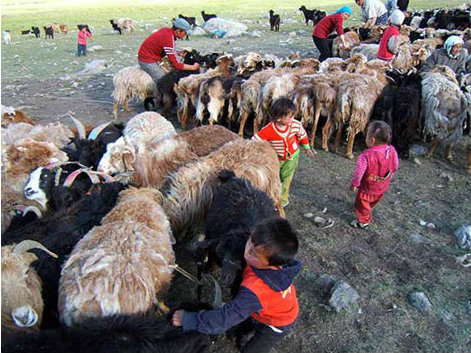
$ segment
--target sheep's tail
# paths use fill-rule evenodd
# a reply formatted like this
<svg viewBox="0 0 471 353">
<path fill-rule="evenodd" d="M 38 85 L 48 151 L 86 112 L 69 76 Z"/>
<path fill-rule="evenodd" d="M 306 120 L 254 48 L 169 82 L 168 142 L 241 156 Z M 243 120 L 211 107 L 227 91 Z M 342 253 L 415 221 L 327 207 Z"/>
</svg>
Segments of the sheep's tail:
<svg viewBox="0 0 471 353">
<path fill-rule="evenodd" d="M 37 332 L 10 332 L 2 334 L 2 353 L 19 353 L 23 352 L 38 353 L 89 352 L 99 353 L 112 352 L 144 352 L 167 353 L 199 353 L 205 350 L 209 344 L 208 336 L 194 332 L 188 333 L 183 333 L 180 328 L 174 327 L 165 320 L 156 318 L 154 313 L 145 315 L 121 315 L 102 318 L 95 318 L 84 320 L 79 327 L 61 327 L 54 329 L 48 329 Z"/>
</svg>

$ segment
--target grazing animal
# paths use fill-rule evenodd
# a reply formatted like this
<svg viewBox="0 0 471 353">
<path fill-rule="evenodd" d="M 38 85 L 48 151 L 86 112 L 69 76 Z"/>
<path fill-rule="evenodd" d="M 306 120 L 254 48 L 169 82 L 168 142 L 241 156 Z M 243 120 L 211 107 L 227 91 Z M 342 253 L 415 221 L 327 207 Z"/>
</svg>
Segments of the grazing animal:
<svg viewBox="0 0 471 353">
<path fill-rule="evenodd" d="M 111 18 L 110 22 L 112 26 L 114 31 L 119 33 L 120 35 L 122 34 L 122 30 L 121 29 L 116 22 L 116 20 L 112 19 Z"/>
<path fill-rule="evenodd" d="M 272 10 L 269 11 L 270 19 L 270 30 L 273 31 L 273 30 L 277 32 L 279 31 L 280 23 L 281 22 L 280 15 L 278 14 L 274 14 L 274 11 Z"/>
<path fill-rule="evenodd" d="M 196 18 L 194 17 L 188 17 L 181 14 L 179 14 L 178 17 L 181 18 L 185 19 L 190 25 L 194 29 L 197 25 Z"/>
<path fill-rule="evenodd" d="M 192 331 L 183 334 L 182 329 L 171 325 L 166 319 L 156 317 L 155 311 L 146 313 L 115 315 L 99 318 L 93 318 L 85 319 L 81 324 L 74 327 L 62 326 L 50 329 L 44 329 L 38 332 L 6 332 L 2 329 L 2 353 L 8 353 L 99 353 L 142 353 L 146 352 L 159 353 L 205 353 L 211 344 L 209 336 Z"/>
<path fill-rule="evenodd" d="M 132 20 L 128 18 L 124 19 L 111 19 L 110 22 L 114 30 L 115 31 L 119 32 L 120 36 L 121 35 L 123 30 L 128 30 L 132 33 L 130 34 L 135 34 L 135 22 Z"/>
<path fill-rule="evenodd" d="M 113 114 L 116 119 L 118 115 L 118 106 L 122 105 L 125 111 L 129 112 L 130 110 L 127 101 L 130 99 L 135 99 L 137 98 L 144 102 L 147 97 L 153 97 L 156 93 L 156 86 L 154 81 L 150 75 L 137 66 L 133 66 L 131 67 L 126 67 L 122 69 L 114 75 L 113 80 L 114 89 L 112 95 L 114 101 L 113 106 Z"/>
<path fill-rule="evenodd" d="M 3 39 L 5 44 L 11 44 L 12 40 L 11 39 L 11 34 L 9 30 L 4 30 L 3 33 Z"/>
<path fill-rule="evenodd" d="M 67 35 L 68 33 L 68 26 L 65 24 L 60 24 L 59 27 L 62 34 Z"/>
<path fill-rule="evenodd" d="M 205 218 L 205 215 L 211 204 L 218 173 L 224 169 L 232 170 L 237 176 L 245 178 L 251 182 L 253 186 L 267 193 L 274 203 L 280 215 L 285 215 L 280 201 L 281 185 L 279 173 L 278 159 L 274 150 L 268 143 L 250 140 L 237 139 L 226 144 L 207 156 L 182 166 L 174 173 L 170 175 L 167 182 L 164 186 L 166 196 L 164 200 L 164 209 L 169 218 L 177 241 L 184 238 L 189 227 L 200 225 Z"/>
<path fill-rule="evenodd" d="M 240 283 L 240 277 L 245 266 L 244 253 L 246 243 L 256 224 L 263 219 L 277 216 L 274 204 L 265 192 L 255 188 L 248 180 L 236 177 L 233 171 L 224 170 L 219 173 L 213 200 L 207 214 L 205 225 L 205 243 L 209 245 L 210 253 L 214 254 L 221 267 L 220 282 L 222 286 L 232 288 Z"/>
<path fill-rule="evenodd" d="M 54 31 L 52 26 L 48 27 L 44 26 L 43 28 L 45 33 L 45 38 L 46 40 L 49 36 L 52 39 L 54 39 Z"/>
<path fill-rule="evenodd" d="M 433 137 L 432 143 L 427 154 L 428 158 L 432 155 L 435 148 L 441 142 L 446 145 L 446 159 L 452 160 L 451 150 L 453 146 L 461 137 L 463 133 L 463 124 L 467 117 L 468 111 L 468 105 L 466 96 L 460 89 L 454 73 L 451 69 L 446 66 L 438 65 L 430 71 L 422 74 L 422 114 L 421 121 L 423 121 L 421 128 L 425 134 Z"/>
<path fill-rule="evenodd" d="M 26 115 L 23 111 L 10 107 L 6 107 L 2 105 L 1 114 L 2 112 L 2 116 L 1 127 L 5 127 L 10 124 L 14 124 L 22 122 L 25 123 L 33 125 L 35 124 L 33 119 Z"/>
<path fill-rule="evenodd" d="M 190 161 L 209 154 L 228 142 L 239 138 L 238 136 L 225 128 L 220 126 L 203 126 L 175 135 L 167 136 L 161 139 L 150 141 L 138 151 L 135 147 L 129 145 L 125 145 L 122 154 L 121 160 L 112 155 L 109 164 L 106 161 L 100 162 L 99 170 L 112 175 L 119 174 L 115 177 L 120 178 L 120 173 L 127 171 L 133 172 L 131 179 L 136 186 L 160 188 L 169 174 L 177 169 L 182 165 Z"/>
<path fill-rule="evenodd" d="M 315 15 L 314 17 L 315 13 L 316 10 L 309 10 L 303 5 L 298 9 L 303 12 L 305 19 L 305 25 L 307 26 L 309 21 L 312 21 L 314 26 Z"/>
<path fill-rule="evenodd" d="M 103 218 L 101 226 L 95 227 L 78 242 L 63 267 L 60 280 L 58 306 L 61 319 L 67 326 L 77 325 L 87 318 L 97 318 L 122 314 L 136 314 L 150 310 L 155 306 L 162 306 L 161 300 L 171 282 L 175 260 L 171 242 L 170 224 L 160 204 L 160 194 L 157 190 L 148 188 L 131 188 L 121 192 L 116 206 Z"/>
<path fill-rule="evenodd" d="M 206 14 L 204 10 L 200 12 L 202 13 L 201 14 L 203 18 L 204 22 L 206 22 L 211 19 L 217 17 L 217 15 L 213 14 Z"/>
<path fill-rule="evenodd" d="M 35 26 L 31 27 L 33 33 L 35 34 L 36 38 L 40 38 L 41 36 L 39 27 L 33 27 Z"/>
<path fill-rule="evenodd" d="M 43 308 L 43 302 L 41 294 L 42 288 L 41 280 L 35 270 L 31 268 L 31 265 L 37 258 L 34 254 L 27 252 L 32 249 L 38 248 L 57 258 L 58 257 L 36 241 L 26 240 L 16 245 L 3 246 L 1 250 L 1 266 L 2 270 L 1 275 L 2 294 L 1 321 L 2 329 L 6 328 L 16 330 L 38 330 L 42 320 Z"/>
<path fill-rule="evenodd" d="M 31 33 L 31 30 L 22 30 L 21 33 L 21 35 L 27 35 Z"/>
</svg>

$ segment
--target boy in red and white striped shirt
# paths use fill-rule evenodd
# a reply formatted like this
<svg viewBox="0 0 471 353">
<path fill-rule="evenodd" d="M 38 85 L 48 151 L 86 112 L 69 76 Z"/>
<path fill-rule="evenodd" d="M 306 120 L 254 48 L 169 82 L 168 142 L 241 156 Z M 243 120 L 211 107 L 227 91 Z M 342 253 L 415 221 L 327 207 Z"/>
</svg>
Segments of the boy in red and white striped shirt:
<svg viewBox="0 0 471 353">
<path fill-rule="evenodd" d="M 299 161 L 299 146 L 303 149 L 309 157 L 313 157 L 314 155 L 309 145 L 308 137 L 301 123 L 293 118 L 296 110 L 294 103 L 288 98 L 283 97 L 276 100 L 271 106 L 270 111 L 271 122 L 254 135 L 251 139 L 269 142 L 278 155 L 280 171 L 280 177 L 282 184 L 281 202 L 284 208 L 289 204 L 289 191 L 292 180 Z"/>
</svg>

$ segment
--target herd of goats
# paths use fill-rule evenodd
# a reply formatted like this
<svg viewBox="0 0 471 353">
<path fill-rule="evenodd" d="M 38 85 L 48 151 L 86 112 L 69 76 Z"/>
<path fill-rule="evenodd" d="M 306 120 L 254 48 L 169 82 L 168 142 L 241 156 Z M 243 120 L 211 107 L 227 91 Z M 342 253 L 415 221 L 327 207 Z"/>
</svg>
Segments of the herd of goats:
<svg viewBox="0 0 471 353">
<path fill-rule="evenodd" d="M 176 271 L 182 271 L 178 265 L 189 260 L 179 258 L 178 247 L 192 248 L 196 262 L 208 257 L 207 270 L 218 274 L 219 284 L 233 291 L 237 288 L 244 265 L 244 246 L 254 225 L 263 218 L 285 214 L 281 206 L 278 158 L 269 144 L 242 138 L 265 125 L 271 103 L 280 96 L 288 96 L 295 102 L 299 118 L 310 133 L 311 144 L 314 148 L 318 124 L 322 124 L 322 148 L 329 151 L 329 138 L 336 130 L 335 149 L 339 147 L 343 126 L 348 130 L 347 156 L 352 159 L 354 135 L 364 130 L 370 118 L 385 120 L 392 126 L 395 146 L 403 156 L 407 156 L 410 144 L 417 138 L 432 137 L 429 154 L 440 141 L 447 146 L 447 158 L 451 158 L 451 148 L 466 131 L 471 113 L 471 75 L 463 76 L 460 83 L 448 67 L 438 66 L 429 72 L 419 74 L 421 65 L 451 31 L 432 28 L 415 29 L 405 26 L 401 30 L 403 43 L 400 53 L 391 64 L 371 57 L 384 28 L 377 27 L 363 40 L 354 28 L 345 34 L 350 49 L 340 49 L 338 40 L 334 40 L 333 48 L 338 57 L 323 61 L 293 57 L 283 60 L 251 52 L 236 58 L 226 53 L 213 53 L 204 57 L 192 50 L 187 50 L 184 60 L 205 62 L 206 72 L 196 73 L 170 71 L 158 87 L 139 67 L 124 68 L 114 76 L 115 117 L 120 103 L 128 111 L 127 99 L 140 98 L 148 108 L 158 109 L 162 114 L 149 111 L 136 115 L 123 124 L 114 121 L 95 126 L 85 126 L 71 115 L 75 130 L 62 123 L 38 124 L 23 112 L 2 106 L 2 225 L 2 352 L 202 352 L 210 345 L 211 337 L 193 332 L 184 333 L 166 320 L 170 310 L 164 303 Z M 202 125 L 180 133 L 167 118 L 176 104 L 180 127 Z M 469 28 L 461 32 L 470 47 L 471 32 Z M 468 147 L 468 169 L 471 173 L 471 151 Z M 181 304 L 187 308 L 197 308 L 199 304 Z M 246 127 L 248 121 L 253 121 L 253 128 Z"/>
</svg>

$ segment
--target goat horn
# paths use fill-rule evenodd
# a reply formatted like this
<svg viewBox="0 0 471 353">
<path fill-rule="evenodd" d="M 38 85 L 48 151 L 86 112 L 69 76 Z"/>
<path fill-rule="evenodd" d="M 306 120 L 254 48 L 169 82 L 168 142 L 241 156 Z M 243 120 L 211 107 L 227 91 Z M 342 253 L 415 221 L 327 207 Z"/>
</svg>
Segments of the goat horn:
<svg viewBox="0 0 471 353">
<path fill-rule="evenodd" d="M 111 120 L 110 122 L 104 123 L 99 125 L 93 129 L 90 133 L 88 137 L 88 140 L 94 140 L 100 135 L 103 130 L 111 124 Z"/>
<path fill-rule="evenodd" d="M 69 115 L 71 119 L 72 119 L 75 124 L 76 125 L 80 140 L 81 139 L 86 139 L 86 131 L 84 126 L 83 123 L 71 115 Z"/>
<path fill-rule="evenodd" d="M 35 206 L 28 206 L 23 210 L 22 215 L 23 217 L 30 211 L 35 213 L 38 218 L 41 218 L 42 216 L 42 212 Z"/>
<path fill-rule="evenodd" d="M 44 251 L 51 256 L 55 258 L 59 257 L 54 253 L 49 250 L 44 246 L 38 242 L 33 240 L 25 240 L 16 245 L 12 252 L 12 253 L 17 254 L 21 254 L 29 250 L 34 249 L 40 249 Z"/>
<path fill-rule="evenodd" d="M 214 288 L 215 294 L 212 306 L 214 307 L 212 308 L 221 308 L 222 306 L 222 293 L 220 285 L 214 277 L 210 275 L 208 275 L 213 282 L 214 284 Z"/>
</svg>

